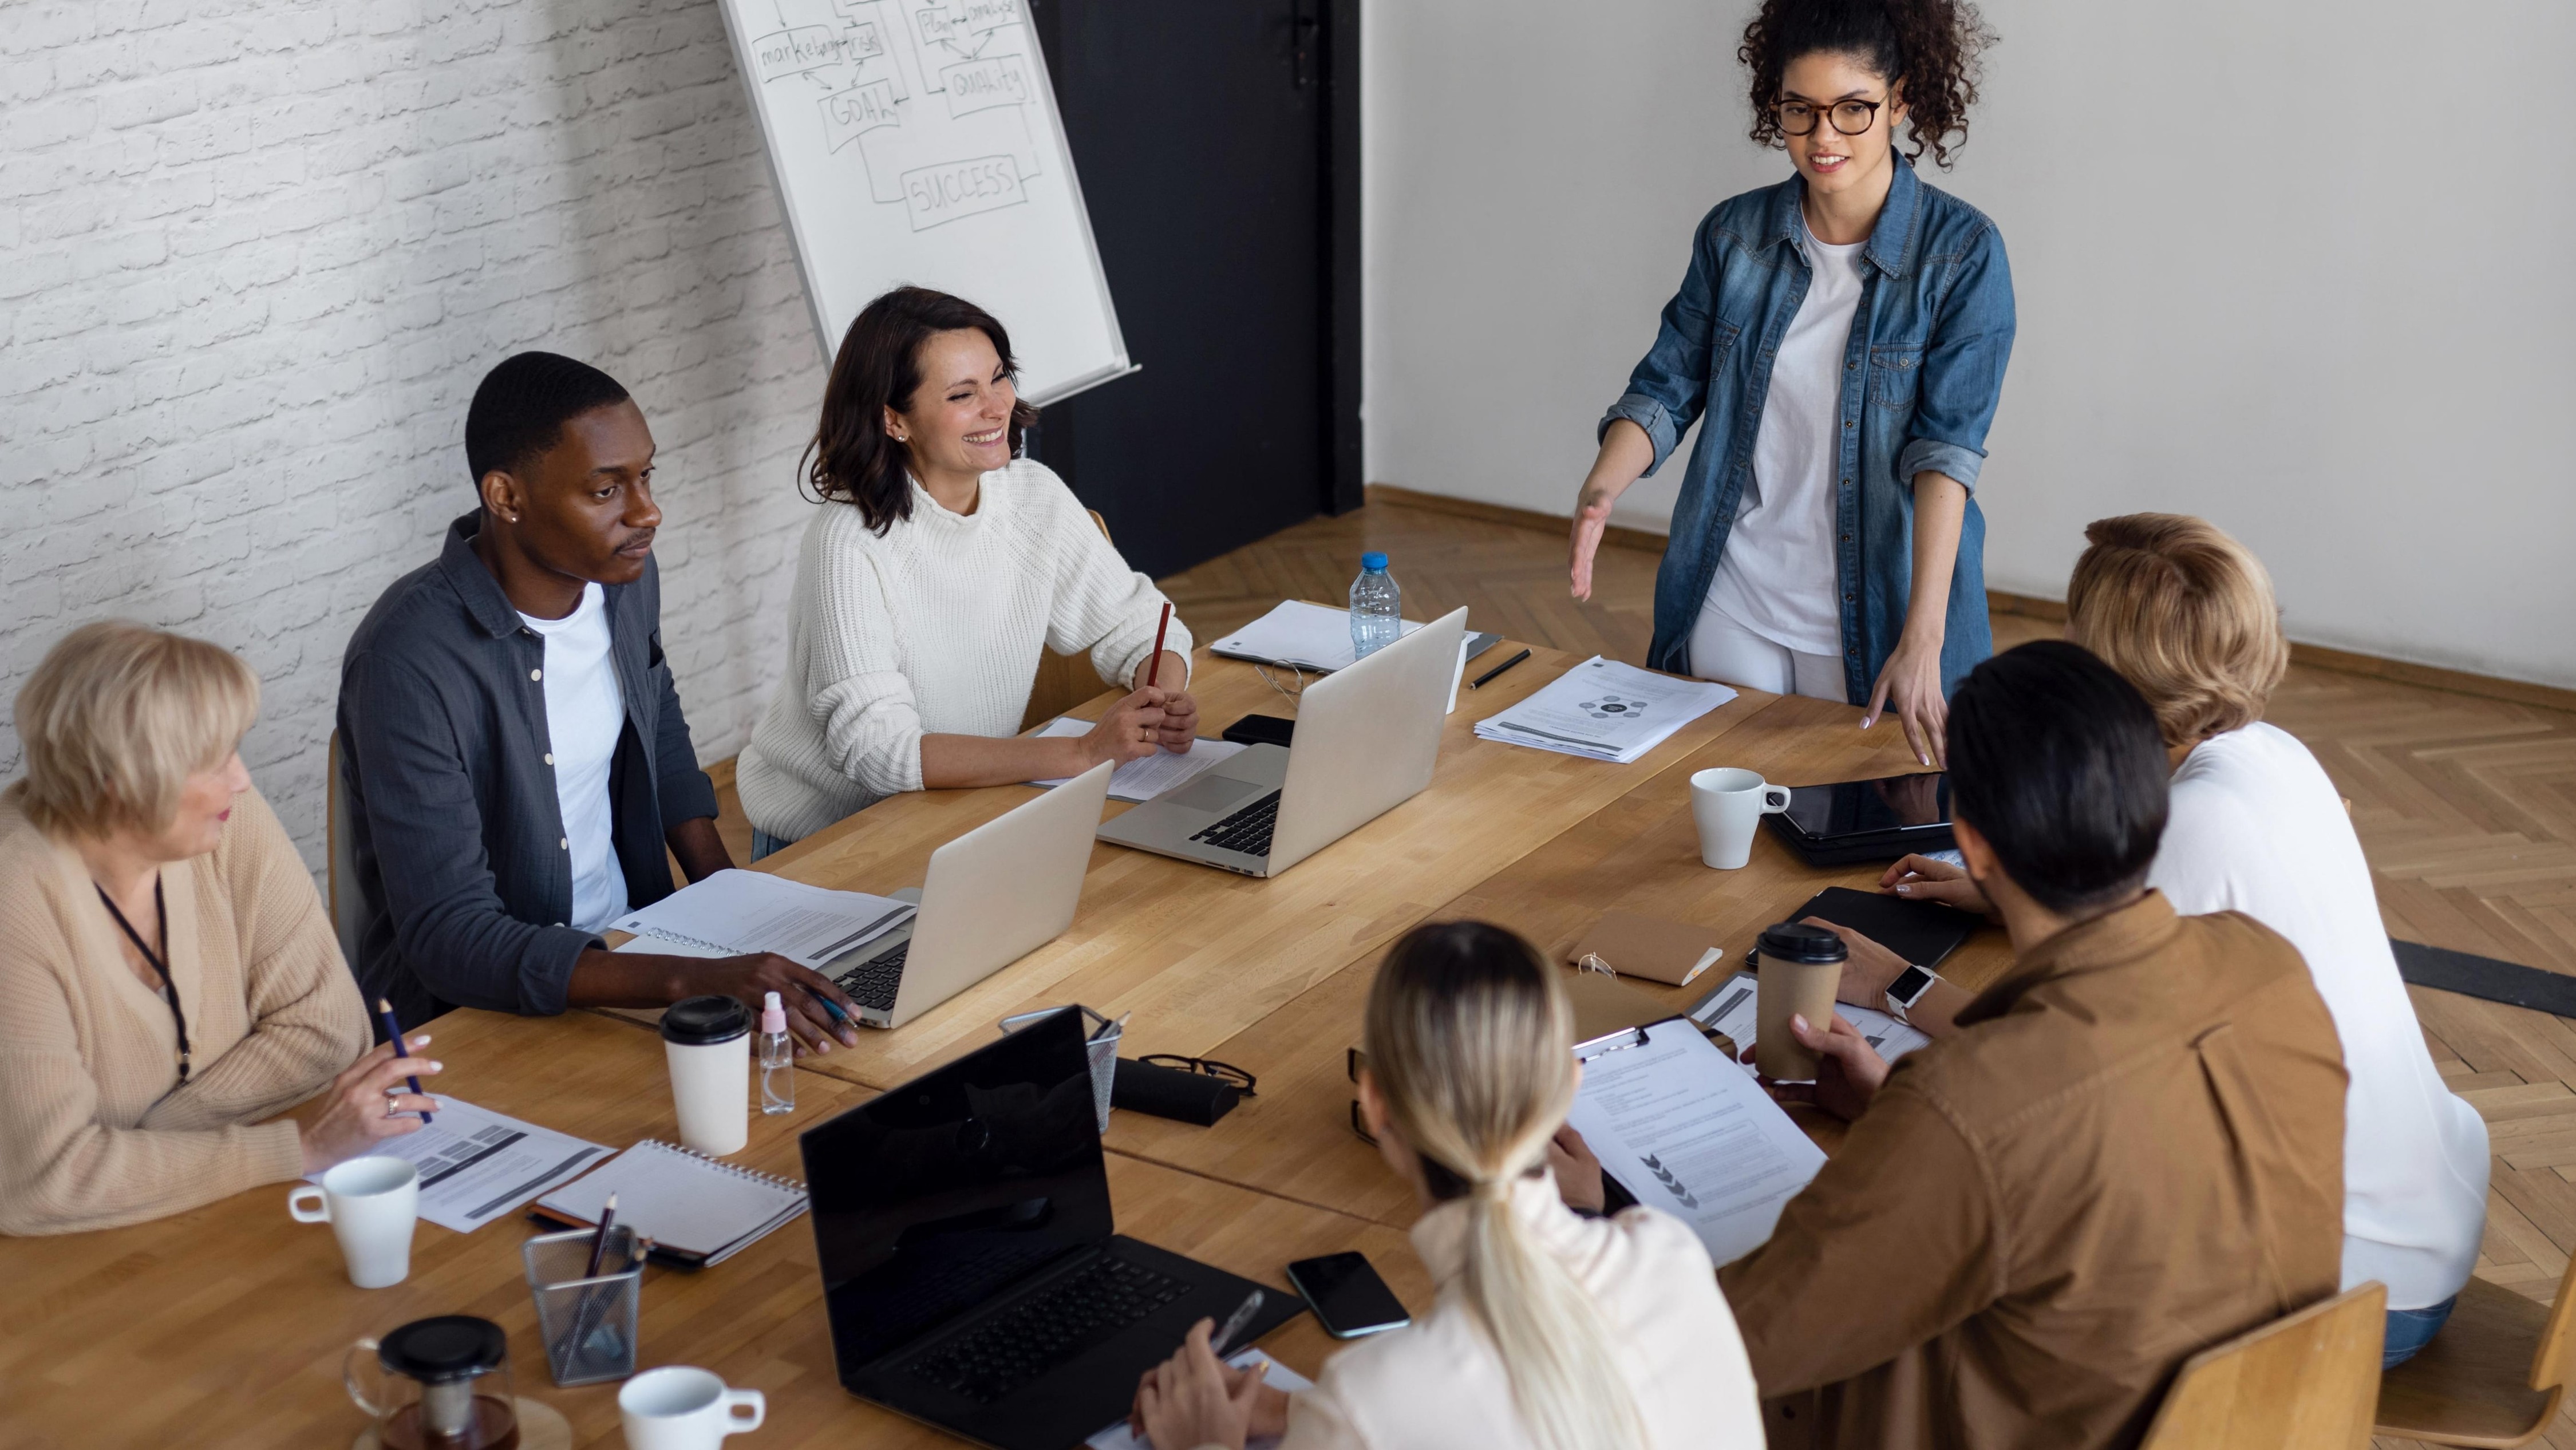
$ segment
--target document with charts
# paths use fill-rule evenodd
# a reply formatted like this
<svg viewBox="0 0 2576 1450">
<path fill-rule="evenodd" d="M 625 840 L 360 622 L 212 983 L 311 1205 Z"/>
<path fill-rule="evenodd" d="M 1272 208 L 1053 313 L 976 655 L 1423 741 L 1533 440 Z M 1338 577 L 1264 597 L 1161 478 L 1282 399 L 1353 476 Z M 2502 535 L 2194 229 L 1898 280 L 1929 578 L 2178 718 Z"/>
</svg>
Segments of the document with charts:
<svg viewBox="0 0 2576 1450">
<path fill-rule="evenodd" d="M 1759 977 L 1753 972 L 1738 972 L 1690 1009 L 1689 1016 L 1707 1029 L 1722 1035 L 1744 1048 L 1754 1042 Z M 1930 1043 L 1929 1036 L 1887 1013 L 1838 1002 L 1834 1012 L 1852 1025 L 1884 1060 L 1891 1062 Z"/>
<path fill-rule="evenodd" d="M 611 1149 L 435 1093 L 435 1081 L 429 1084 L 439 1104 L 431 1124 L 413 1133 L 383 1140 L 371 1151 L 412 1161 L 420 1173 L 419 1215 L 457 1233 L 472 1231 L 583 1172 L 611 1154 Z M 322 1175 L 316 1172 L 305 1179 L 319 1184 Z"/>
<path fill-rule="evenodd" d="M 1754 1080 L 1736 1067 L 1690 1022 L 1676 1017 L 1578 1047 L 1585 1075 L 1570 1120 L 1608 1171 L 1642 1203 L 1683 1219 L 1699 1234 L 1715 1263 L 1724 1265 L 1766 1242 L 1785 1203 L 1815 1177 L 1826 1157 Z"/>
<path fill-rule="evenodd" d="M 1634 762 L 1690 722 L 1737 697 L 1728 686 L 1655 673 L 1595 656 L 1572 668 L 1528 698 L 1476 724 L 1479 738 L 1624 764 Z"/>
</svg>

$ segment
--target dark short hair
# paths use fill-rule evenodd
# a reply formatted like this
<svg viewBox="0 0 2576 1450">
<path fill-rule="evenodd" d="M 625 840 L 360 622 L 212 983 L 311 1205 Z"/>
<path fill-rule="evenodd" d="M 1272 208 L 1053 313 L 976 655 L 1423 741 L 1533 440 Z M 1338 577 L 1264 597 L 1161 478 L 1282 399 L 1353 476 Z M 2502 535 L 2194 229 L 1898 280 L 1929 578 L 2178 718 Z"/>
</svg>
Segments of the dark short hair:
<svg viewBox="0 0 2576 1450">
<path fill-rule="evenodd" d="M 2044 640 L 2018 646 L 1977 666 L 1957 689 L 1948 707 L 1947 760 L 1953 810 L 1989 842 L 2004 873 L 2040 905 L 2061 914 L 2114 900 L 2141 887 L 2155 856 L 2168 813 L 2169 763 L 2153 711 L 2135 688 L 2101 659 L 2071 642 Z"/>
<path fill-rule="evenodd" d="M 465 428 L 467 463 L 476 484 L 491 471 L 517 473 L 560 440 L 563 423 L 592 409 L 625 401 L 631 396 L 621 384 L 600 369 L 563 355 L 533 351 L 516 354 L 496 365 L 481 381 L 469 406 Z"/>
<path fill-rule="evenodd" d="M 880 536 L 911 515 L 910 450 L 885 432 L 884 409 L 905 410 L 922 383 L 920 349 L 937 333 L 970 329 L 985 333 L 1006 371 L 1016 372 L 1016 362 L 1003 324 L 981 307 L 951 294 L 905 285 L 878 296 L 854 319 L 832 364 L 816 433 L 803 460 L 804 478 L 824 501 L 843 501 L 858 507 L 867 525 Z M 1006 438 L 1015 455 L 1026 427 L 1037 421 L 1037 409 L 1021 401 L 1014 406 Z"/>
</svg>

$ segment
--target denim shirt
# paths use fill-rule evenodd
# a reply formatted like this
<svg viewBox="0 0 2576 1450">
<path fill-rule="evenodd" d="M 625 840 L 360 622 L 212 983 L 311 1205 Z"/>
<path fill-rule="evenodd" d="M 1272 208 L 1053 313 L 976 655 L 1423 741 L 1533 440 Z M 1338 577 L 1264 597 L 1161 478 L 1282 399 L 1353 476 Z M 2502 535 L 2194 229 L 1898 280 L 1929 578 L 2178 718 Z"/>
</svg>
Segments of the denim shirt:
<svg viewBox="0 0 2576 1450">
<path fill-rule="evenodd" d="M 555 781 L 543 684 L 544 640 L 528 627 L 473 549 L 479 511 L 452 523 L 439 559 L 399 579 L 379 598 L 346 647 L 338 712 L 341 781 L 354 848 L 360 916 L 357 959 L 350 964 L 368 1000 L 389 996 L 406 1026 L 459 1005 L 522 1014 L 560 1013 L 579 954 L 603 942 L 570 925 L 573 877 Z M 649 561 L 641 580 L 603 590 L 626 720 L 611 765 L 612 840 L 635 908 L 657 901 L 674 890 L 663 836 L 670 825 L 717 814 L 716 793 L 698 763 L 659 636 L 658 566 Z"/>
<path fill-rule="evenodd" d="M 1862 705 L 1901 634 L 1909 601 L 1914 477 L 1926 470 L 1944 473 L 1969 489 L 1947 608 L 1941 672 L 1945 696 L 1992 648 L 1982 577 L 1983 520 L 1974 493 L 2014 334 L 2014 305 L 2003 243 L 1989 218 L 1921 180 L 1901 155 L 1888 197 L 1862 257 L 1863 293 L 1846 347 L 1836 502 L 1839 608 L 1848 700 Z M 1658 337 L 1599 426 L 1624 417 L 1647 432 L 1658 469 L 1695 419 L 1703 424 L 1682 482 L 1657 583 L 1650 667 L 1686 673 L 1688 641 L 1743 496 L 1777 347 L 1805 299 L 1811 271 L 1800 243 L 1803 179 L 1793 178 L 1719 203 L 1700 225 L 1683 285 L 1663 311 Z"/>
</svg>

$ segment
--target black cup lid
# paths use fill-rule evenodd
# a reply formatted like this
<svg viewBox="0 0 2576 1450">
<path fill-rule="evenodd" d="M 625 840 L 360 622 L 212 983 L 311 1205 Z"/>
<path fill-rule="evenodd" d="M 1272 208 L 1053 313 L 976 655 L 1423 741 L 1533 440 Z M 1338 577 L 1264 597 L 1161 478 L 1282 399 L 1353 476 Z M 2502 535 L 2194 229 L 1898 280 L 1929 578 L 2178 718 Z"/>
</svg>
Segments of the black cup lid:
<svg viewBox="0 0 2576 1450">
<path fill-rule="evenodd" d="M 498 1325 L 477 1316 L 453 1315 L 424 1319 L 403 1325 L 384 1336 L 379 1345 L 380 1363 L 386 1371 L 429 1383 L 439 1383 L 480 1376 L 502 1367 L 507 1357 L 506 1335 Z"/>
<path fill-rule="evenodd" d="M 751 1024 L 751 1012 L 738 999 L 722 995 L 703 995 L 684 999 L 674 1004 L 665 1012 L 660 1025 L 661 1034 L 667 1042 L 685 1045 L 706 1045 L 724 1042 L 748 1034 Z"/>
<path fill-rule="evenodd" d="M 1759 950 L 1763 959 L 1795 963 L 1838 963 L 1847 960 L 1848 950 L 1841 937 L 1824 928 L 1797 923 L 1780 923 L 1766 928 L 1759 938 Z"/>
</svg>

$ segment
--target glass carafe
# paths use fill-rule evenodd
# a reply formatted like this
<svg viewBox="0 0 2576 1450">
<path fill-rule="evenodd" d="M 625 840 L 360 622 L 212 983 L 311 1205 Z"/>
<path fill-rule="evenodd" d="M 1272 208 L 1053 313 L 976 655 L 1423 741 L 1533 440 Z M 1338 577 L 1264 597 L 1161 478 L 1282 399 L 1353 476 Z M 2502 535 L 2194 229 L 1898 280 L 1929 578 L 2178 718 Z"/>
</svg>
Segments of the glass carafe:
<svg viewBox="0 0 2576 1450">
<path fill-rule="evenodd" d="M 344 1383 L 353 1401 L 375 1419 L 383 1450 L 515 1450 L 519 1443 L 505 1333 L 493 1322 L 472 1316 L 452 1315 L 413 1321 L 381 1337 L 358 1339 L 344 1360 Z M 377 1365 L 376 1385 L 362 1386 L 362 1359 L 371 1356 Z"/>
</svg>

